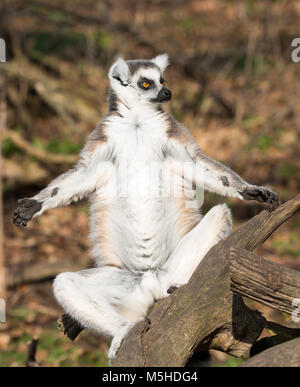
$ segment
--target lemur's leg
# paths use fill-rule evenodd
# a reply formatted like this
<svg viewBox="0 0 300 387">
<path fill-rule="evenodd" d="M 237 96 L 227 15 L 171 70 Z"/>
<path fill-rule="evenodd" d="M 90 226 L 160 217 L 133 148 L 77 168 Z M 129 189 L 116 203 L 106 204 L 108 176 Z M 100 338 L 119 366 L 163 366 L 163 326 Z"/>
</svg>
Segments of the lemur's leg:
<svg viewBox="0 0 300 387">
<path fill-rule="evenodd" d="M 159 276 L 166 296 L 168 289 L 170 293 L 170 288 L 180 286 L 187 283 L 198 265 L 209 250 L 220 240 L 226 238 L 231 231 L 231 213 L 228 207 L 224 204 L 213 207 L 192 230 L 183 237 L 176 248 L 162 268 Z"/>
<path fill-rule="evenodd" d="M 143 278 L 135 275 L 125 270 L 119 268 L 108 266 L 105 267 L 80 271 L 72 273 L 63 273 L 58 275 L 55 280 L 53 286 L 55 297 L 69 315 L 70 315 L 84 327 L 100 334 L 104 334 L 113 337 L 109 353 L 110 361 L 114 358 L 124 336 L 130 328 L 134 325 L 136 321 L 145 316 L 149 307 L 154 301 L 152 293 L 143 282 Z"/>
</svg>

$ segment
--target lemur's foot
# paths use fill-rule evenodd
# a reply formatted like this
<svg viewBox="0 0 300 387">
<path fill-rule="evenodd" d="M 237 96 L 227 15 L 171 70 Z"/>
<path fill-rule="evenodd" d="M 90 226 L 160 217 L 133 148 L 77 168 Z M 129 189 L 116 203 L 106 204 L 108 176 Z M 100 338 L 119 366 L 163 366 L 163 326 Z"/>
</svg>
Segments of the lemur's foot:
<svg viewBox="0 0 300 387">
<path fill-rule="evenodd" d="M 167 291 L 168 294 L 172 294 L 174 291 L 178 289 L 178 286 L 175 286 L 173 285 L 169 287 Z"/>
<path fill-rule="evenodd" d="M 63 331 L 64 335 L 66 335 L 70 340 L 74 341 L 81 331 L 85 329 L 74 319 L 69 315 L 68 314 L 64 314 L 57 320 L 59 329 Z"/>
<path fill-rule="evenodd" d="M 33 215 L 41 209 L 42 205 L 43 204 L 39 202 L 34 199 L 31 199 L 25 198 L 23 199 L 19 199 L 18 202 L 19 206 L 17 208 L 13 213 L 13 223 L 17 226 L 21 226 L 26 227 L 28 221 L 32 219 Z"/>
<path fill-rule="evenodd" d="M 250 186 L 245 189 L 241 194 L 242 195 L 244 199 L 249 200 L 258 200 L 256 201 L 267 203 L 271 211 L 275 209 L 281 204 L 279 199 L 277 193 L 276 193 L 269 189 L 264 187 Z"/>
</svg>

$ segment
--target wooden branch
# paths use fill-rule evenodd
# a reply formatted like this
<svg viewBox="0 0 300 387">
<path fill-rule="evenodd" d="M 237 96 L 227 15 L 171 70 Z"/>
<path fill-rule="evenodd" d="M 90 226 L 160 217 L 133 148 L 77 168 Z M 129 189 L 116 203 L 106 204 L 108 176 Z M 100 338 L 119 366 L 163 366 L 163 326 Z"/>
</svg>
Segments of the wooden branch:
<svg viewBox="0 0 300 387">
<path fill-rule="evenodd" d="M 266 350 L 251 358 L 242 364 L 241 367 L 300 367 L 300 338 L 297 338 L 281 344 L 280 344 Z"/>
<path fill-rule="evenodd" d="M 4 134 L 4 138 L 10 139 L 13 143 L 23 150 L 29 155 L 35 157 L 40 160 L 46 163 L 68 164 L 72 164 L 76 162 L 79 156 L 75 155 L 68 155 L 52 154 L 42 149 L 37 148 L 23 138 L 20 134 L 13 130 L 7 129 Z"/>
<path fill-rule="evenodd" d="M 50 263 L 52 262 L 44 263 L 35 263 L 17 266 L 8 271 L 6 278 L 8 288 L 11 289 L 23 284 L 28 283 L 32 283 L 39 282 L 47 280 L 52 279 L 57 275 L 62 272 L 77 271 L 85 269 L 89 265 L 86 263 L 75 262 L 69 261 L 59 261 L 61 262 Z"/>
<path fill-rule="evenodd" d="M 151 323 L 143 322 L 136 324 L 124 339 L 114 362 L 113 366 L 184 366 L 193 353 L 201 349 L 215 348 L 237 356 L 248 356 L 251 346 L 257 339 L 266 322 L 259 313 L 250 310 L 244 305 L 240 296 L 232 294 L 230 290 L 229 262 L 231 246 L 252 251 L 263 243 L 280 225 L 294 214 L 300 208 L 300 194 L 272 212 L 263 211 L 233 233 L 225 240 L 221 241 L 209 251 L 194 273 L 188 284 L 178 289 L 168 297 L 156 303 L 148 315 Z M 246 315 L 245 310 L 248 314 L 247 318 L 242 317 Z"/>
<path fill-rule="evenodd" d="M 243 249 L 231 248 L 230 260 L 231 290 L 236 293 L 246 296 L 251 299 L 273 308 L 287 313 L 291 316 L 297 306 L 292 304 L 296 297 L 300 299 L 300 272 L 288 268 L 273 262 L 268 261 Z"/>
</svg>

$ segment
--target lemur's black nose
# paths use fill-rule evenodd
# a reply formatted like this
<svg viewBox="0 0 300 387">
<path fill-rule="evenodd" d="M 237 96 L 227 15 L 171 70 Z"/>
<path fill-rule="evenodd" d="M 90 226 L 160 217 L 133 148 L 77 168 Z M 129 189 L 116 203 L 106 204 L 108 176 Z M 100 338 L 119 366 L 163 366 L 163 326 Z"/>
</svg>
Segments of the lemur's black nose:
<svg viewBox="0 0 300 387">
<path fill-rule="evenodd" d="M 170 100 L 171 99 L 171 95 L 172 95 L 170 90 L 165 87 L 163 87 L 159 92 L 157 96 L 157 100 L 160 102 L 165 102 Z"/>
</svg>

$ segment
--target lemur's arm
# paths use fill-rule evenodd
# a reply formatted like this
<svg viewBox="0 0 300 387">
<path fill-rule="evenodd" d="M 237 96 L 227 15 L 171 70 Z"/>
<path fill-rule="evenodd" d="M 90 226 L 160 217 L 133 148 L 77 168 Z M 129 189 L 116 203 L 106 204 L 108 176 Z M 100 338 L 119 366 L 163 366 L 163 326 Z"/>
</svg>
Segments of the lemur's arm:
<svg viewBox="0 0 300 387">
<path fill-rule="evenodd" d="M 267 188 L 252 185 L 246 182 L 236 173 L 229 168 L 218 162 L 210 158 L 202 152 L 200 148 L 187 129 L 176 121 L 171 118 L 170 123 L 171 126 L 168 132 L 169 137 L 167 146 L 170 156 L 178 160 L 185 162 L 190 162 L 194 164 L 195 168 L 194 177 L 196 186 L 201 187 L 206 190 L 217 193 L 224 196 L 233 197 L 241 199 L 254 200 L 267 203 L 273 209 L 279 206 L 280 202 L 276 193 Z"/>
<path fill-rule="evenodd" d="M 54 179 L 47 187 L 31 198 L 18 199 L 18 207 L 13 213 L 13 221 L 16 226 L 26 226 L 28 221 L 35 217 L 40 215 L 49 209 L 67 205 L 73 201 L 77 201 L 87 197 L 91 193 L 95 190 L 97 186 L 103 184 L 108 172 L 105 166 L 105 161 L 108 161 L 111 153 L 110 147 L 105 141 L 99 140 L 93 131 L 93 136 L 90 136 L 89 140 L 81 152 L 78 162 L 73 168 Z"/>
</svg>

